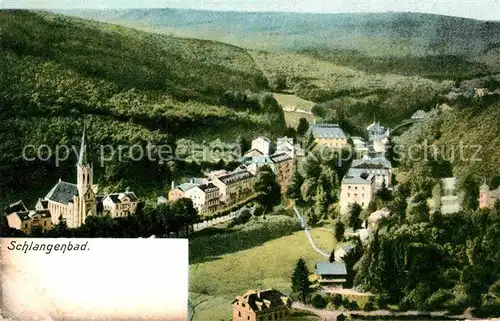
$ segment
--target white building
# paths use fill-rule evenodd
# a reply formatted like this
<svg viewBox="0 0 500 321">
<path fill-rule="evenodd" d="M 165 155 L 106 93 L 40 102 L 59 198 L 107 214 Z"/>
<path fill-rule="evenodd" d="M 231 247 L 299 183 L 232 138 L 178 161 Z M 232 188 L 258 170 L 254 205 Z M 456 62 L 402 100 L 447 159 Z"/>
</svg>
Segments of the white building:
<svg viewBox="0 0 500 321">
<path fill-rule="evenodd" d="M 458 195 L 457 190 L 458 181 L 456 177 L 451 177 L 447 178 L 442 178 L 442 189 L 441 204 L 440 211 L 444 214 L 449 214 L 459 212 L 461 208 L 460 200 Z"/>
<path fill-rule="evenodd" d="M 345 214 L 348 213 L 350 204 L 358 203 L 363 209 L 366 209 L 373 198 L 376 191 L 376 185 L 375 176 L 372 174 L 368 174 L 364 172 L 360 172 L 356 170 L 350 169 L 343 179 L 341 185 L 341 195 L 340 200 L 341 214 Z"/>
<path fill-rule="evenodd" d="M 295 148 L 293 138 L 291 138 L 284 136 L 286 137 L 281 137 L 277 139 L 276 149 L 276 153 L 285 153 L 291 157 L 292 159 L 294 156 Z"/>
<path fill-rule="evenodd" d="M 390 132 L 389 129 L 383 126 L 382 127 L 378 121 L 374 121 L 373 123 L 369 125 L 366 129 L 368 134 L 369 140 L 369 141 L 380 140 L 384 138 L 388 138 L 390 136 Z"/>
<path fill-rule="evenodd" d="M 268 138 L 261 136 L 256 138 L 252 140 L 251 149 L 251 150 L 255 150 L 259 151 L 264 155 L 269 155 L 270 152 L 271 142 Z"/>
<path fill-rule="evenodd" d="M 219 188 L 212 183 L 209 183 L 196 186 L 190 189 L 185 192 L 185 197 L 190 198 L 192 201 L 195 208 L 197 209 L 198 213 L 206 213 L 210 214 L 216 212 L 218 208 L 219 204 Z"/>
<path fill-rule="evenodd" d="M 108 211 L 111 217 L 120 217 L 128 215 L 134 212 L 136 208 L 138 203 L 138 199 L 134 192 L 124 192 L 122 193 L 114 193 L 106 195 L 102 200 L 103 207 L 104 211 Z"/>
</svg>

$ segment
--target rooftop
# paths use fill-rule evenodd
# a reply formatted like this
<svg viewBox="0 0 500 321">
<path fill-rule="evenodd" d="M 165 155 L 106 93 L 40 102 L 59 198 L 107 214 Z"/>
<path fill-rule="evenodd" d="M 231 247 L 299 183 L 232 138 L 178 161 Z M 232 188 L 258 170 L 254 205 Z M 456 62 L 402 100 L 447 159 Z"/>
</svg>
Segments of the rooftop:
<svg viewBox="0 0 500 321">
<path fill-rule="evenodd" d="M 232 303 L 241 302 L 248 304 L 250 308 L 254 311 L 258 311 L 273 310 L 280 308 L 286 309 L 291 307 L 291 301 L 289 298 L 279 291 L 274 289 L 262 290 L 264 291 L 252 290 L 248 291 L 242 296 L 237 296 Z"/>
<path fill-rule="evenodd" d="M 27 211 L 27 209 L 22 200 L 20 200 L 16 202 L 11 204 L 7 207 L 7 214 L 18 212 Z"/>
<path fill-rule="evenodd" d="M 114 193 L 106 195 L 105 197 L 109 197 L 115 204 L 121 203 L 124 198 L 127 197 L 133 202 L 137 201 L 138 199 L 134 192 L 122 192 L 120 193 Z"/>
<path fill-rule="evenodd" d="M 389 160 L 388 160 L 384 157 L 377 157 L 371 158 L 368 156 L 366 156 L 361 159 L 356 159 L 352 161 L 352 163 L 351 167 L 354 168 L 392 168 L 392 166 Z"/>
<path fill-rule="evenodd" d="M 347 138 L 343 130 L 336 124 L 315 124 L 310 127 L 310 131 L 311 131 L 314 138 L 327 138 L 343 139 Z"/>
<path fill-rule="evenodd" d="M 76 184 L 65 182 L 60 180 L 49 192 L 44 199 L 63 204 L 73 203 L 73 197 L 79 195 L 78 189 Z"/>
<path fill-rule="evenodd" d="M 343 262 L 337 261 L 339 262 L 325 262 L 317 263 L 316 266 L 316 275 L 320 275 L 344 276 L 347 275 L 347 272 L 345 263 Z"/>
<path fill-rule="evenodd" d="M 200 189 L 205 192 L 205 191 L 213 189 L 217 189 L 219 188 L 212 183 L 207 183 L 209 184 L 203 184 L 198 186 L 196 186 Z"/>
<path fill-rule="evenodd" d="M 353 169 L 351 168 L 342 180 L 342 184 L 371 184 L 374 179 L 374 175 L 365 173 L 357 169 Z"/>
<path fill-rule="evenodd" d="M 237 171 L 217 178 L 223 183 L 227 185 L 236 183 L 237 182 L 247 179 L 253 176 L 250 172 L 246 171 Z"/>
</svg>

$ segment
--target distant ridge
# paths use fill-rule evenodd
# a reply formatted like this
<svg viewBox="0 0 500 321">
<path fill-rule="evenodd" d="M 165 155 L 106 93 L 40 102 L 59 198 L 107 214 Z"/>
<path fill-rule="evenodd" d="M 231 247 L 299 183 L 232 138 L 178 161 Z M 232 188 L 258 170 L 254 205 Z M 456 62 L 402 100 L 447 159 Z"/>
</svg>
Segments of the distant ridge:
<svg viewBox="0 0 500 321">
<path fill-rule="evenodd" d="M 252 49 L 279 51 L 298 51 L 306 49 L 319 49 L 352 50 L 375 56 L 436 55 L 454 55 L 472 57 L 476 56 L 491 48 L 500 44 L 500 22 L 475 20 L 466 18 L 423 13 L 396 12 L 378 13 L 346 13 L 342 14 L 320 13 L 255 12 L 217 11 L 166 8 L 162 9 L 85 10 L 67 10 L 58 12 L 70 15 L 114 23 L 151 31 L 179 36 L 221 41 Z"/>
</svg>

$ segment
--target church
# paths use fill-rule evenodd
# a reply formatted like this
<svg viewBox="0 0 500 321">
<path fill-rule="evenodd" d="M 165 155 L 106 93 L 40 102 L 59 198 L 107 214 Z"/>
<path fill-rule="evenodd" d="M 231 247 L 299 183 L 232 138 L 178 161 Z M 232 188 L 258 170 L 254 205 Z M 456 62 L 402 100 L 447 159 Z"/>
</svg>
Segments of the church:
<svg viewBox="0 0 500 321">
<path fill-rule="evenodd" d="M 97 195 L 97 185 L 93 185 L 93 167 L 87 160 L 86 154 L 85 133 L 85 128 L 82 135 L 77 164 L 77 180 L 76 184 L 59 180 L 43 199 L 39 199 L 35 210 L 50 210 L 53 225 L 58 224 L 61 216 L 65 219 L 68 227 L 72 228 L 76 228 L 84 224 L 87 217 L 93 215 L 98 215 L 102 214 L 103 210 L 102 200 L 108 198 L 116 194 L 121 195 L 110 207 L 106 206 L 105 210 L 113 217 L 123 216 L 134 212 L 139 201 L 133 192 L 128 191 L 106 195 Z M 119 203 L 123 200 L 128 203 L 124 205 Z"/>
</svg>

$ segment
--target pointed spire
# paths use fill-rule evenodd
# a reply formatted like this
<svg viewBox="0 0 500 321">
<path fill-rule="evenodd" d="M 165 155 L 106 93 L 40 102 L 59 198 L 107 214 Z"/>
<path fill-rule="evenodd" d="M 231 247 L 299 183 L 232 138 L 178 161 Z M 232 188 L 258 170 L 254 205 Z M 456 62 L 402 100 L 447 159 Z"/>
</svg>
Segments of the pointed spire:
<svg viewBox="0 0 500 321">
<path fill-rule="evenodd" d="M 82 166 L 87 164 L 86 150 L 85 137 L 85 129 L 86 131 L 85 124 L 84 123 L 83 135 L 82 133 L 80 152 L 79 150 L 78 166 Z"/>
</svg>

